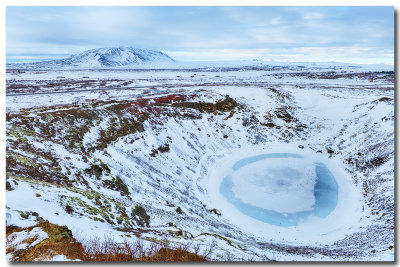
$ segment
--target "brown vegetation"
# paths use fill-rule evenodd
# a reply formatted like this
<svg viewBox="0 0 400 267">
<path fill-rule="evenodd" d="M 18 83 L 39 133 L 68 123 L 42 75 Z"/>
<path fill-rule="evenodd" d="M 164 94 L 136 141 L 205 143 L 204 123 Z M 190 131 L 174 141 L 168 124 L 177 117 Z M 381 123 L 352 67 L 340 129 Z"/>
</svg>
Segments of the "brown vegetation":
<svg viewBox="0 0 400 267">
<path fill-rule="evenodd" d="M 206 251 L 204 255 L 199 255 L 200 247 L 198 246 L 193 247 L 193 252 L 189 252 L 190 245 L 182 245 L 178 247 L 171 248 L 167 239 L 159 242 L 154 242 L 146 247 L 142 241 L 138 239 L 133 242 L 126 241 L 122 243 L 117 243 L 109 239 L 101 242 L 97 240 L 88 241 L 83 244 L 74 239 L 71 232 L 66 226 L 60 226 L 52 224 L 46 221 L 27 228 L 22 228 L 14 226 L 7 226 L 6 235 L 8 238 L 12 233 L 19 232 L 26 230 L 29 232 L 36 227 L 40 227 L 50 236 L 36 245 L 25 249 L 17 250 L 13 247 L 9 247 L 6 252 L 13 254 L 12 261 L 40 261 L 52 259 L 55 255 L 64 255 L 69 259 L 73 260 L 78 259 L 82 261 L 148 261 L 152 262 L 171 261 L 206 261 L 207 256 L 212 252 Z M 24 240 L 25 243 L 32 243 L 32 240 Z"/>
</svg>

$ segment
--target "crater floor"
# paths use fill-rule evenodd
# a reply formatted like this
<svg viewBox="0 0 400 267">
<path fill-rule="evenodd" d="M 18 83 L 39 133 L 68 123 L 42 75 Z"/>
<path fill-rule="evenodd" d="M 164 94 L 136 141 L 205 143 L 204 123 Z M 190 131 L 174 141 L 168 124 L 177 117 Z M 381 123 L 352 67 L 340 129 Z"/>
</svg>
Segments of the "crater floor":
<svg viewBox="0 0 400 267">
<path fill-rule="evenodd" d="M 327 167 L 322 162 L 314 162 L 304 159 L 301 155 L 284 153 L 275 153 L 271 154 L 264 154 L 243 159 L 235 163 L 232 168 L 232 173 L 224 177 L 219 190 L 222 195 L 232 204 L 243 213 L 261 221 L 272 224 L 285 227 L 293 225 L 297 225 L 311 215 L 325 217 L 336 208 L 338 192 L 337 183 L 334 177 Z"/>
</svg>

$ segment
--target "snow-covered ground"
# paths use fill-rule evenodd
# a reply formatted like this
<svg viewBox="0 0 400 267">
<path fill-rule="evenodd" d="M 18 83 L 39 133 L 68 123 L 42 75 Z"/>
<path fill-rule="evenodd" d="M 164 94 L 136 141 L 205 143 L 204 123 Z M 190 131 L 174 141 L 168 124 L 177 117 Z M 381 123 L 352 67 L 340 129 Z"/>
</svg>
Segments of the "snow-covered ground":
<svg viewBox="0 0 400 267">
<path fill-rule="evenodd" d="M 205 66 L 154 70 L 50 70 L 7 73 L 7 219 L 7 223 L 25 227 L 36 225 L 38 216 L 53 223 L 67 226 L 78 240 L 110 236 L 118 242 L 137 236 L 145 240 L 152 240 L 167 235 L 176 242 L 194 242 L 207 246 L 216 241 L 215 260 L 221 260 L 227 252 L 235 261 L 245 259 L 291 261 L 394 261 L 394 78 L 389 66 L 359 66 L 331 64 L 276 64 L 272 67 L 236 64 Z M 305 222 L 293 227 L 281 227 L 262 222 L 243 214 L 220 194 L 220 183 L 239 159 L 269 153 L 291 153 L 303 155 L 306 161 L 323 162 L 333 174 L 338 185 L 338 200 L 336 208 L 325 218 L 310 217 Z M 262 164 L 237 172 L 235 194 L 253 205 L 288 213 L 310 209 L 316 200 L 311 196 L 316 173 L 304 161 L 271 159 L 267 164 L 293 167 L 302 175 L 288 192 L 271 184 L 265 189 L 244 187 L 253 185 L 240 177 L 247 174 L 257 176 Z M 237 106 L 206 111 L 205 103 L 216 103 L 225 99 L 233 99 Z M 134 211 L 136 205 L 142 206 L 150 217 L 149 225 L 141 225 Z M 275 196 L 283 206 L 273 207 L 273 189 L 282 191 Z M 269 191 L 269 196 L 245 195 Z M 303 199 L 302 204 L 290 205 Z"/>
</svg>

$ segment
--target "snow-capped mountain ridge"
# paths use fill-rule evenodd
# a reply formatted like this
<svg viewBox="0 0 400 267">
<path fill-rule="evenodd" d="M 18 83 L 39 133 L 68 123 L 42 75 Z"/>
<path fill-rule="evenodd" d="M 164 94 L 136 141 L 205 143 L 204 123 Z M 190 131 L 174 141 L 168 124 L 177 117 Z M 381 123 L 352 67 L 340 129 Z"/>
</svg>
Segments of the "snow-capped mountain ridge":
<svg viewBox="0 0 400 267">
<path fill-rule="evenodd" d="M 42 62 L 23 64 L 18 64 L 18 65 L 29 68 L 102 68 L 125 67 L 136 66 L 144 64 L 148 64 L 167 63 L 174 62 L 174 60 L 166 54 L 160 51 L 147 49 L 141 49 L 130 47 L 110 47 L 106 48 L 91 49 L 64 59 L 54 60 Z"/>
<path fill-rule="evenodd" d="M 120 47 L 116 48 L 110 47 L 112 48 L 104 48 L 94 49 L 88 50 L 80 54 L 71 56 L 70 58 L 63 60 L 73 64 L 93 61 L 98 62 L 103 66 L 120 66 L 145 63 L 150 62 L 170 62 L 175 61 L 164 53 L 155 50 L 141 49 L 130 47 Z"/>
</svg>

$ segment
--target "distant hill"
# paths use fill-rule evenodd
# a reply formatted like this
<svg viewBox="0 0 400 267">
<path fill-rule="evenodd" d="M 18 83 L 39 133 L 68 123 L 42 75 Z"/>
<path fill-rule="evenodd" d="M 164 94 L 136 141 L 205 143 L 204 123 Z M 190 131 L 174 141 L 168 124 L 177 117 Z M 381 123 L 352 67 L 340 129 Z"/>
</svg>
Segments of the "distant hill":
<svg viewBox="0 0 400 267">
<path fill-rule="evenodd" d="M 87 69 L 94 68 L 107 68 L 130 67 L 137 67 L 143 64 L 148 64 L 167 63 L 174 62 L 174 60 L 166 54 L 160 51 L 145 49 L 139 49 L 131 47 L 116 47 L 114 48 L 107 48 L 91 49 L 79 54 L 73 55 L 67 58 L 55 60 L 32 63 L 25 63 L 7 64 L 7 67 L 12 68 L 58 68 L 83 68 Z"/>
</svg>

